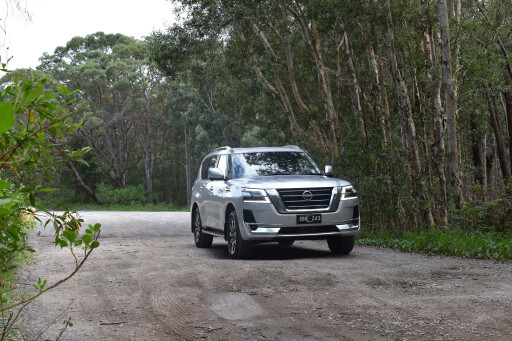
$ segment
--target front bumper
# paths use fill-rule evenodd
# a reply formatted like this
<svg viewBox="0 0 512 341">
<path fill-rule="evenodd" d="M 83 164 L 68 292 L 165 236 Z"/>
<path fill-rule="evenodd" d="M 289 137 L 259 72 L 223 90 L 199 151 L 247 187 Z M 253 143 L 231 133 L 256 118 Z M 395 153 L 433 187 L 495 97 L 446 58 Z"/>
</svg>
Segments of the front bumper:
<svg viewBox="0 0 512 341">
<path fill-rule="evenodd" d="M 317 224 L 297 224 L 297 214 L 315 214 L 320 212 L 282 213 L 278 212 L 273 203 L 244 203 L 244 214 L 239 216 L 242 236 L 243 240 L 260 241 L 270 241 L 276 239 L 286 238 L 307 239 L 315 239 L 326 238 L 330 236 L 353 236 L 358 234 L 360 230 L 359 202 L 358 198 L 353 198 L 349 200 L 341 200 L 336 210 L 329 212 L 321 212 L 322 218 L 322 222 Z"/>
</svg>

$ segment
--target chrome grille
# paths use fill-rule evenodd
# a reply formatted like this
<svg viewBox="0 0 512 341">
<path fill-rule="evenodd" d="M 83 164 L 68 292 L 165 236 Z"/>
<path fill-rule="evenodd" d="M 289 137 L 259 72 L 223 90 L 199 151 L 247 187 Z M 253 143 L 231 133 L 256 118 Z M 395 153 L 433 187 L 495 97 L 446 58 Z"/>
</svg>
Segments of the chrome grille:
<svg viewBox="0 0 512 341">
<path fill-rule="evenodd" d="M 313 188 L 291 189 L 277 189 L 282 201 L 286 208 L 290 210 L 307 209 L 325 209 L 329 208 L 333 187 L 326 187 L 324 188 Z"/>
</svg>

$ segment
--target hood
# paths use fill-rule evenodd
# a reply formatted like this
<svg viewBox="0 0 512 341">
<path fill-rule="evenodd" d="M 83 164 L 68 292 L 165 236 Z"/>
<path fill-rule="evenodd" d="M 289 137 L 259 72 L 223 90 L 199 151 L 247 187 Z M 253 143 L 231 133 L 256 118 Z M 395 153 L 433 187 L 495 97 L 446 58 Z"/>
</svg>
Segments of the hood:
<svg viewBox="0 0 512 341">
<path fill-rule="evenodd" d="M 276 175 L 272 176 L 261 176 L 250 178 L 239 179 L 231 180 L 237 183 L 244 187 L 252 188 L 273 189 L 300 188 L 332 187 L 339 186 L 347 186 L 351 184 L 344 180 L 328 177 L 321 175 Z"/>
</svg>

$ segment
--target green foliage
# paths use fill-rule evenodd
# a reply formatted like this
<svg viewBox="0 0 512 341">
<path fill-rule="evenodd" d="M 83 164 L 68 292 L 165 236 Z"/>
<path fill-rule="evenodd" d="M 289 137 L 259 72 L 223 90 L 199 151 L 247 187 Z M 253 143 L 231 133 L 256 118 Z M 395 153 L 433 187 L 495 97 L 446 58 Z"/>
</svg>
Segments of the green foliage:
<svg viewBox="0 0 512 341">
<path fill-rule="evenodd" d="M 403 251 L 422 252 L 445 255 L 487 259 L 504 260 L 512 260 L 512 233 L 505 233 L 469 231 L 456 228 L 449 228 L 443 230 L 432 228 L 412 232 L 410 231 L 402 234 L 394 235 L 388 232 L 364 230 L 357 240 L 358 244 L 398 249 Z"/>
<path fill-rule="evenodd" d="M 182 206 L 170 205 L 163 203 L 157 204 L 137 204 L 126 206 L 128 205 L 110 205 L 100 204 L 102 205 L 94 204 L 80 204 L 80 210 L 103 211 L 133 211 L 156 212 L 190 212 L 190 207 L 186 206 Z"/>
<path fill-rule="evenodd" d="M 84 233 L 80 233 L 80 228 L 83 221 L 78 214 L 67 209 L 63 213 L 57 214 L 47 211 L 36 202 L 36 195 L 40 193 L 51 192 L 54 188 L 46 188 L 38 184 L 44 175 L 47 181 L 53 179 L 51 175 L 60 161 L 72 159 L 79 162 L 89 148 L 69 149 L 66 144 L 66 138 L 75 132 L 82 124 L 72 122 L 73 100 L 67 97 L 74 94 L 61 85 L 58 94 L 43 91 L 47 78 L 36 81 L 34 77 L 26 78 L 14 73 L 11 82 L 4 80 L 4 85 L 0 90 L 0 137 L 0 208 L 0 294 L 1 298 L 0 313 L 6 312 L 11 314 L 6 323 L 1 324 L 2 333 L 0 339 L 3 340 L 9 334 L 17 320 L 12 310 L 20 305 L 22 310 L 30 301 L 68 279 L 79 269 L 92 250 L 100 245 L 97 241 L 101 225 L 90 226 Z M 10 281 L 15 264 L 26 251 L 35 252 L 27 244 L 28 234 L 35 224 L 31 219 L 41 223 L 46 219 L 45 226 L 52 224 L 55 232 L 55 244 L 69 249 L 76 263 L 75 271 L 61 281 L 48 285 L 46 280 L 39 278 L 37 283 L 33 285 L 37 292 L 13 301 L 13 296 L 7 293 L 17 287 Z M 75 250 L 78 246 L 84 251 L 80 260 Z"/>
<path fill-rule="evenodd" d="M 457 224 L 469 230 L 494 230 L 506 232 L 512 232 L 512 202 L 508 199 L 499 199 L 486 202 L 481 204 L 467 205 L 460 210 L 453 211 L 452 220 Z"/>
<path fill-rule="evenodd" d="M 109 205 L 127 205 L 144 204 L 148 203 L 148 201 L 143 185 L 132 186 L 128 186 L 125 188 L 116 188 L 104 184 L 100 184 L 97 189 L 97 195 L 99 200 L 103 203 Z"/>
</svg>

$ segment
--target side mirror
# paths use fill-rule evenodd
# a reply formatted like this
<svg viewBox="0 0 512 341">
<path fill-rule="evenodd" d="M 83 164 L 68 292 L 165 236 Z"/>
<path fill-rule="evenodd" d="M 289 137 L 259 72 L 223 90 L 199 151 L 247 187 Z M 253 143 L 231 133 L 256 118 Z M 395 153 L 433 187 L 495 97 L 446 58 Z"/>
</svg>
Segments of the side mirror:
<svg viewBox="0 0 512 341">
<path fill-rule="evenodd" d="M 328 177 L 333 177 L 333 167 L 330 165 L 325 165 L 324 170 L 324 175 Z"/>
<path fill-rule="evenodd" d="M 209 168 L 208 171 L 208 179 L 211 180 L 224 180 L 225 178 L 223 172 L 218 168 Z"/>
</svg>

